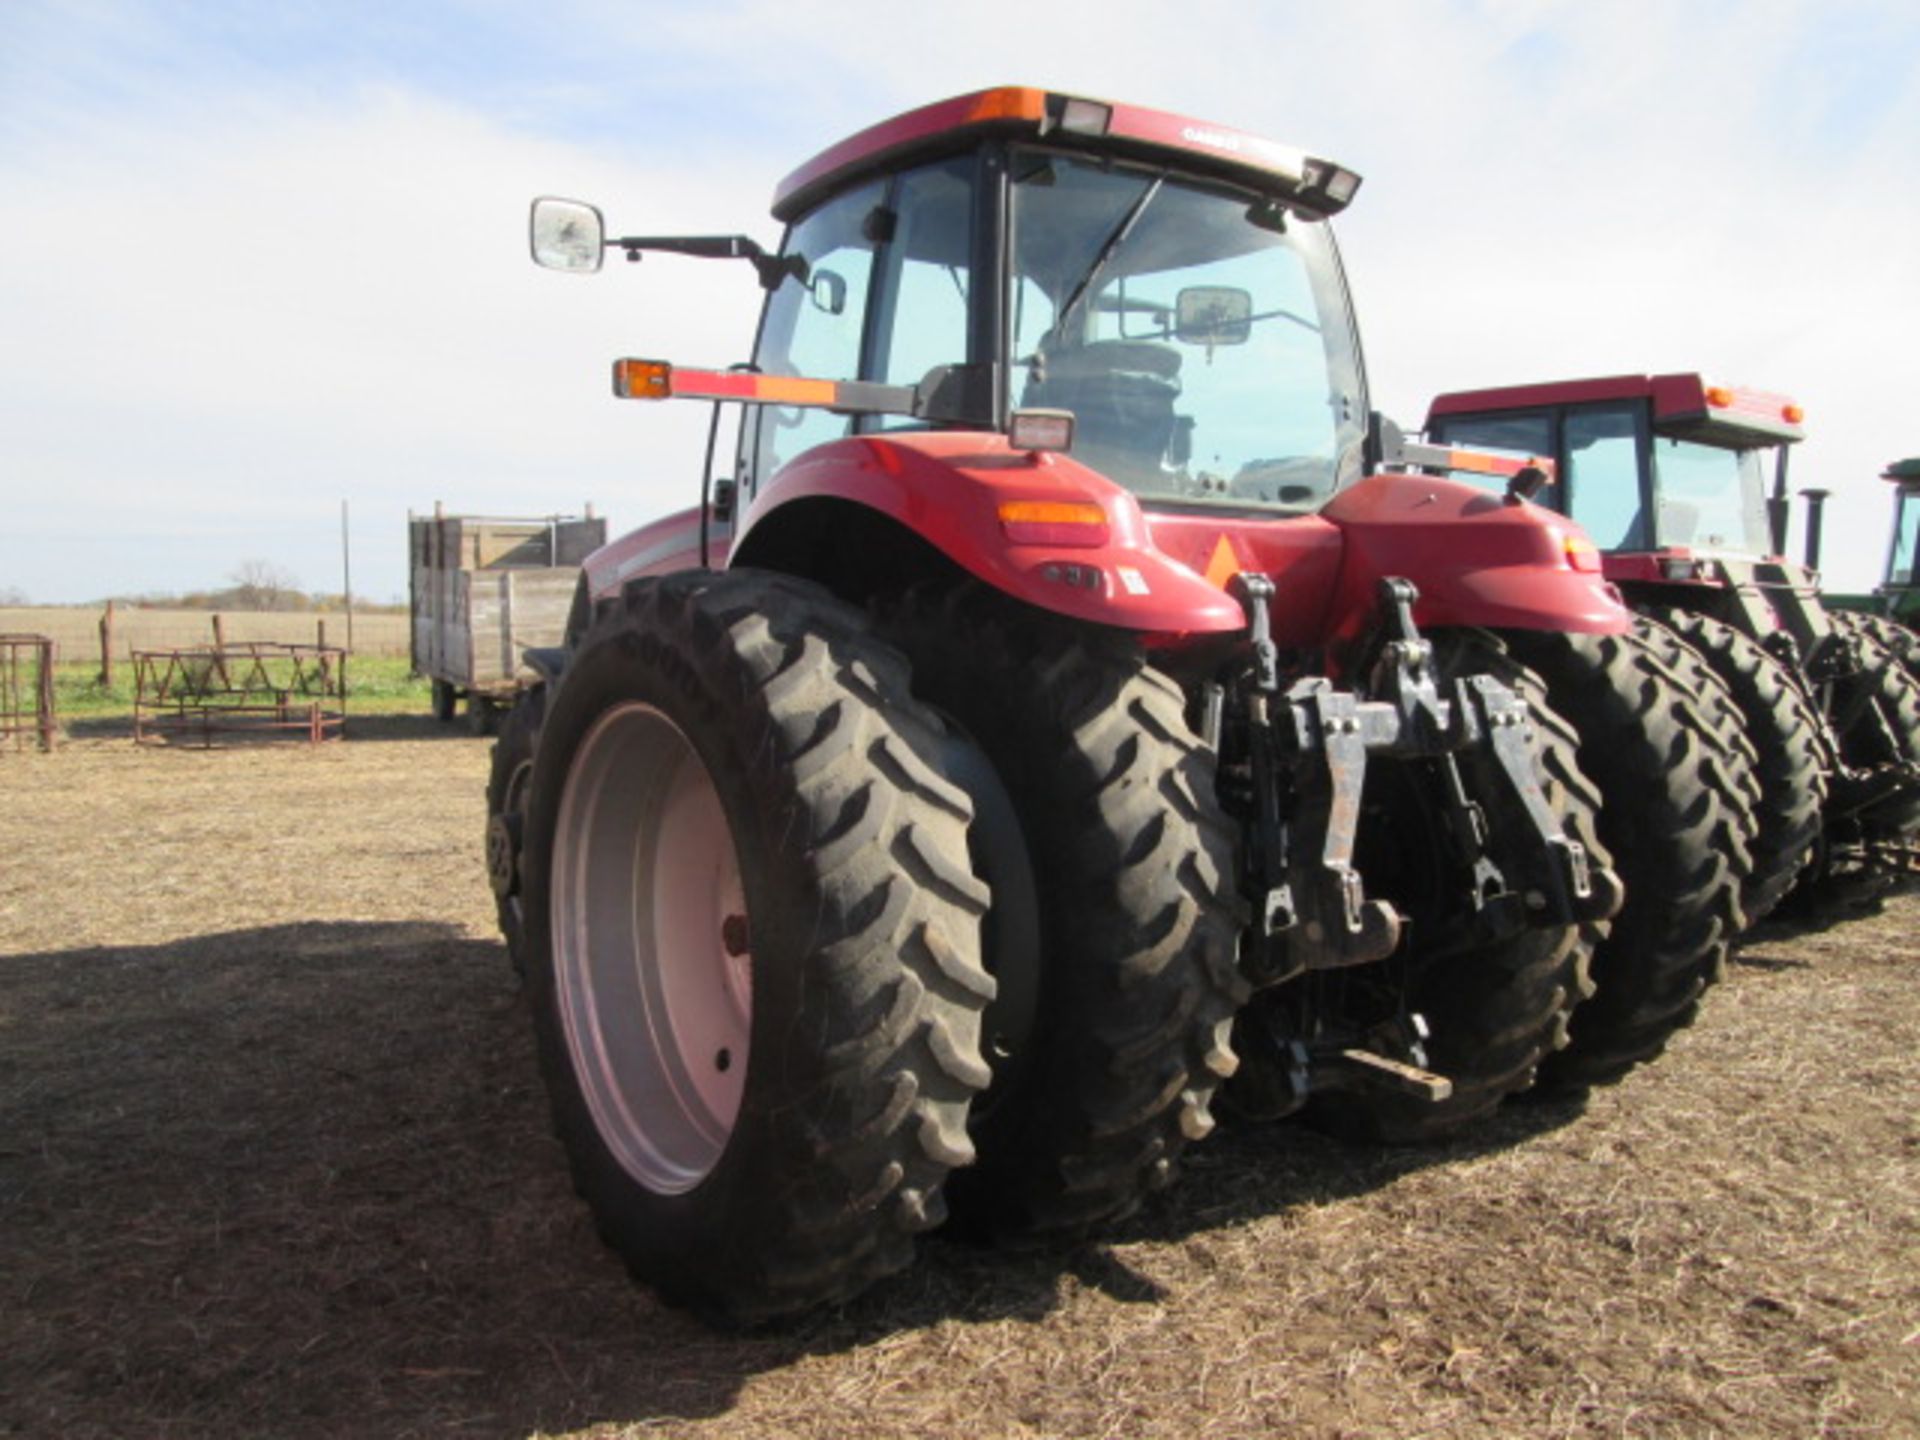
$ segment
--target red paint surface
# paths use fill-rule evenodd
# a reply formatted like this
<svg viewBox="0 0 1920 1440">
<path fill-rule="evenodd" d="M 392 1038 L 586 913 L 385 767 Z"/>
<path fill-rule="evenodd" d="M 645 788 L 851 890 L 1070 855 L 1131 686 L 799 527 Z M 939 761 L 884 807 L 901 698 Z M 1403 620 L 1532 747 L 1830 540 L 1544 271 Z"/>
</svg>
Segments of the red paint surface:
<svg viewBox="0 0 1920 1440">
<path fill-rule="evenodd" d="M 1766 438 L 1797 440 L 1804 436 L 1799 422 L 1788 418 L 1789 408 L 1799 408 L 1787 395 L 1744 387 L 1712 385 L 1696 372 L 1658 375 L 1625 375 L 1451 392 L 1435 398 L 1428 411 L 1428 424 L 1441 417 L 1637 399 L 1649 399 L 1654 423 L 1705 420 L 1736 427 L 1745 426 L 1763 432 Z M 1710 404 L 1708 390 L 1726 390 L 1727 404 Z"/>
</svg>

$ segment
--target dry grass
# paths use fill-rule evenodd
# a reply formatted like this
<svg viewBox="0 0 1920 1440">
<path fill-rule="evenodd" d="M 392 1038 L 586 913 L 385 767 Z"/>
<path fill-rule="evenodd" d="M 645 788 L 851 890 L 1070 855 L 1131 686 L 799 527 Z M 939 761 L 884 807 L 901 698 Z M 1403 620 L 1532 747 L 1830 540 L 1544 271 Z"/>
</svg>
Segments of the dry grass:
<svg viewBox="0 0 1920 1440">
<path fill-rule="evenodd" d="M 1435 1151 L 1352 1151 L 1291 1128 L 1229 1133 L 1203 1147 L 1169 1201 L 1105 1246 L 1013 1255 L 934 1241 L 913 1273 L 846 1310 L 785 1333 L 735 1338 L 706 1332 L 635 1290 L 593 1236 L 547 1132 L 524 1019 L 498 943 L 478 862 L 485 742 L 442 732 L 423 717 L 369 722 L 346 745 L 155 753 L 107 739 L 0 762 L 0 1434 L 117 1436 L 667 1434 L 1133 1436 L 1871 1436 L 1920 1433 L 1920 1038 L 1915 896 L 1827 934 L 1764 939 L 1666 1060 L 1579 1109 L 1516 1107 L 1474 1143 Z"/>
</svg>

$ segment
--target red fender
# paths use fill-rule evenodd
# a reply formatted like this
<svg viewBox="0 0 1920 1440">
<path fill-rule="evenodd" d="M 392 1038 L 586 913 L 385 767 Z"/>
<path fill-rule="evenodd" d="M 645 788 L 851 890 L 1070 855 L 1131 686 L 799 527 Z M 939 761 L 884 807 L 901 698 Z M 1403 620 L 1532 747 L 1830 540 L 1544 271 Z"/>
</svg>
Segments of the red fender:
<svg viewBox="0 0 1920 1440">
<path fill-rule="evenodd" d="M 828 498 L 854 502 L 891 518 L 929 542 L 967 572 L 1024 602 L 1083 621 L 1154 633 L 1218 633 L 1244 628 L 1244 611 L 1222 589 L 1156 548 L 1153 533 L 1134 495 L 1066 455 L 1013 450 L 1003 434 L 968 431 L 914 431 L 848 438 L 816 446 L 779 469 L 755 500 L 735 541 L 735 552 L 750 562 L 757 537 L 779 526 L 782 510 L 798 501 Z M 1004 505 L 1021 504 L 1096 506 L 1105 523 L 1021 526 L 1005 519 Z"/>
<path fill-rule="evenodd" d="M 1368 477 L 1337 495 L 1320 513 L 1345 535 L 1345 553 L 1329 619 L 1334 639 L 1352 639 L 1378 612 L 1378 584 L 1383 577 L 1398 576 L 1412 581 L 1421 592 L 1414 619 L 1424 628 L 1456 626 L 1604 634 L 1623 634 L 1631 629 L 1631 614 L 1601 572 L 1598 552 L 1580 527 L 1566 517 L 1530 502 L 1512 503 L 1475 486 L 1419 474 L 1381 474 Z"/>
</svg>

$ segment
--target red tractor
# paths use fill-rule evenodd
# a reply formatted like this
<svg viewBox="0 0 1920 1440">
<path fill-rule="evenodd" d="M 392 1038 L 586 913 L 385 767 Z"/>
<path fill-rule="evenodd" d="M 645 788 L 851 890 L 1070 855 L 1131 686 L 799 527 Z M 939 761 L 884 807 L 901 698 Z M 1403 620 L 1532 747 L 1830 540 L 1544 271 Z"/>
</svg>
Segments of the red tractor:
<svg viewBox="0 0 1920 1440">
<path fill-rule="evenodd" d="M 1440 396 L 1429 407 L 1428 434 L 1437 441 L 1514 447 L 1558 461 L 1550 503 L 1579 522 L 1605 551 L 1604 573 L 1642 614 L 1669 627 L 1701 654 L 1729 688 L 1758 755 L 1759 822 L 1746 903 L 1754 917 L 1767 913 L 1800 881 L 1803 895 L 1818 899 L 1843 855 L 1896 855 L 1920 828 L 1920 682 L 1899 663 L 1891 622 L 1825 607 L 1816 572 L 1821 491 L 1812 493 L 1806 566 L 1786 559 L 1788 449 L 1803 437 L 1801 407 L 1783 395 L 1715 385 L 1689 373 L 1625 376 L 1483 389 Z"/>
<path fill-rule="evenodd" d="M 1577 528 L 1520 496 L 1389 469 L 1424 456 L 1371 412 L 1348 295 L 1328 224 L 1360 183 L 1341 166 L 1235 130 L 1130 106 L 1007 87 L 932 104 L 850 137 L 792 173 L 776 190 L 777 251 L 742 236 L 610 236 L 590 205 L 535 201 L 532 251 L 549 268 L 594 271 L 607 250 L 745 259 L 767 294 L 750 361 L 722 371 L 618 360 L 615 394 L 715 404 L 699 505 L 617 541 L 588 560 L 565 645 L 530 657 L 547 682 L 516 709 L 495 748 L 487 845 L 502 925 L 527 987 L 559 1130 L 604 1236 L 667 1299 L 737 1322 L 836 1301 L 911 1259 L 913 1236 L 947 1217 L 987 1234 L 1078 1235 L 1129 1212 L 1211 1128 L 1221 1086 L 1237 1110 L 1397 1140 L 1447 1132 L 1549 1072 L 1574 1087 L 1623 1072 L 1682 1022 L 1740 922 L 1744 805 L 1713 761 L 1725 748 L 1689 697 L 1704 684 L 1643 644 Z M 1538 639 L 1549 667 L 1569 634 L 1603 659 L 1589 680 L 1647 773 L 1607 811 L 1685 837 L 1693 889 L 1654 888 L 1634 924 L 1676 930 L 1655 966 L 1627 955 L 1581 1013 L 1593 952 L 1630 919 L 1572 731 L 1501 637 Z"/>
</svg>

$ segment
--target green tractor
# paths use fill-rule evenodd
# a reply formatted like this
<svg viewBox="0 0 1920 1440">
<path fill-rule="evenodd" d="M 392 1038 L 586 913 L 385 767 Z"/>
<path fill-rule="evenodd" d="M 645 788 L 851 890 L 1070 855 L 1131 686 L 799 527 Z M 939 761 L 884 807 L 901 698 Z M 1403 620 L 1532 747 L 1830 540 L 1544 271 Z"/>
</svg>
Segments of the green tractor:
<svg viewBox="0 0 1920 1440">
<path fill-rule="evenodd" d="M 1898 655 L 1908 670 L 1920 675 L 1920 605 L 1920 580 L 1916 580 L 1916 553 L 1920 539 L 1920 456 L 1892 462 L 1880 477 L 1897 487 L 1891 539 L 1883 582 L 1869 595 L 1826 595 L 1828 607 L 1861 615 L 1868 630 Z M 1810 504 L 1808 564 L 1817 566 L 1819 531 L 1817 520 L 1825 492 L 1807 491 Z"/>
</svg>

